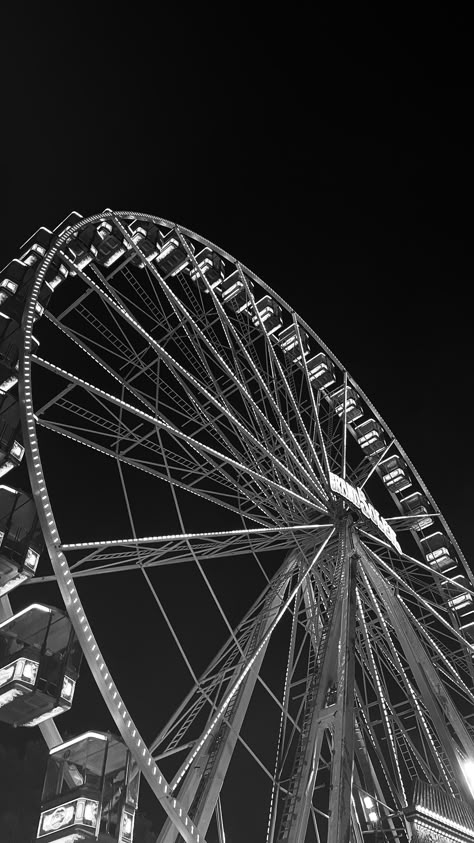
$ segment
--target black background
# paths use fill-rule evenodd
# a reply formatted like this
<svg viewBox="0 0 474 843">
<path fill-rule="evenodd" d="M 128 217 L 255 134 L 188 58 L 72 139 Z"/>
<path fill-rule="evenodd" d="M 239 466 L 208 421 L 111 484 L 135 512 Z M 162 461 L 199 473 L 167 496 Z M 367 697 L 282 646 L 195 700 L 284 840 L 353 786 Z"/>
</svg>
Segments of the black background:
<svg viewBox="0 0 474 843">
<path fill-rule="evenodd" d="M 70 8 L 67 21 L 43 9 L 9 14 L 4 22 L 2 61 L 1 193 L 3 209 L 0 264 L 9 262 L 22 242 L 41 224 L 52 228 L 73 208 L 86 215 L 108 208 L 149 212 L 178 223 L 213 241 L 258 274 L 305 318 L 355 377 L 400 440 L 441 507 L 469 560 L 472 556 L 472 375 L 471 230 L 472 163 L 471 102 L 471 34 L 463 15 L 432 10 L 428 16 L 348 13 L 342 6 L 330 16 L 289 7 L 260 19 L 235 7 L 221 16 L 183 9 L 156 13 L 139 4 L 122 11 Z"/>
</svg>

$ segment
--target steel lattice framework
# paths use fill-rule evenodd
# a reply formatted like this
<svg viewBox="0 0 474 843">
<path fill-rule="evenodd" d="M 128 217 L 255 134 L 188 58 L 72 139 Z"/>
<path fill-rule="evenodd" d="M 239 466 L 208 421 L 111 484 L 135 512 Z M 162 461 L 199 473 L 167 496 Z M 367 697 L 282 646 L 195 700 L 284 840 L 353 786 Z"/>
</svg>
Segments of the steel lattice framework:
<svg viewBox="0 0 474 843">
<path fill-rule="evenodd" d="M 348 372 L 303 319 L 258 277 L 216 246 L 187 230 L 147 214 L 108 211 L 58 228 L 35 263 L 20 330 L 13 335 L 19 351 L 18 386 L 28 471 L 53 571 L 42 568 L 34 583 L 56 581 L 103 700 L 164 812 L 158 843 L 226 841 L 226 829 L 269 843 L 332 843 L 416 839 L 409 808 L 415 782 L 424 782 L 448 796 L 469 803 L 472 797 L 461 770 L 465 759 L 474 759 L 473 703 L 474 583 L 467 563 L 435 501 L 390 429 Z M 138 693 L 148 694 L 146 675 L 141 690 L 117 685 L 87 613 L 91 583 L 110 582 L 139 601 L 144 588 L 171 643 L 164 648 L 149 617 L 152 670 L 164 678 L 170 664 L 181 663 L 188 679 L 188 693 L 169 702 L 166 715 L 154 699 L 155 734 L 146 734 L 131 712 Z M 199 611 L 213 615 L 227 632 L 203 667 L 195 665 L 185 643 L 186 618 L 166 605 L 161 582 L 179 568 L 183 589 L 192 568 L 209 600 Z M 122 515 L 71 523 L 74 495 L 64 502 L 82 471 Z M 246 614 L 233 621 L 233 592 L 251 581 Z M 60 739 L 52 723 L 41 727 L 50 746 Z M 226 573 L 227 594 L 212 578 L 216 569 Z M 250 799 L 249 763 L 259 799 Z"/>
</svg>

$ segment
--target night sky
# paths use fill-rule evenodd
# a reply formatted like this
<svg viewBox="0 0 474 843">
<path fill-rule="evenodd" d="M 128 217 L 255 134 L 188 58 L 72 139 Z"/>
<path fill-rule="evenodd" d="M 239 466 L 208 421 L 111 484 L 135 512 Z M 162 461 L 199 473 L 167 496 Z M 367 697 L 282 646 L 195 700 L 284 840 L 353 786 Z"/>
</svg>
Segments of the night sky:
<svg viewBox="0 0 474 843">
<path fill-rule="evenodd" d="M 349 370 L 396 435 L 437 500 L 469 561 L 474 553 L 472 529 L 472 407 L 471 384 L 472 308 L 469 286 L 472 273 L 468 233 L 472 217 L 471 36 L 464 19 L 431 10 L 429 19 L 346 17 L 342 7 L 334 17 L 276 16 L 257 21 L 235 9 L 224 20 L 181 10 L 149 21 L 145 4 L 100 14 L 78 7 L 60 28 L 53 14 L 38 9 L 24 17 L 10 15 L 2 50 L 2 226 L 0 265 L 15 257 L 18 246 L 41 225 L 52 228 L 74 208 L 85 215 L 109 208 L 147 212 L 178 223 L 211 240 L 253 270 L 301 314 Z"/>
</svg>

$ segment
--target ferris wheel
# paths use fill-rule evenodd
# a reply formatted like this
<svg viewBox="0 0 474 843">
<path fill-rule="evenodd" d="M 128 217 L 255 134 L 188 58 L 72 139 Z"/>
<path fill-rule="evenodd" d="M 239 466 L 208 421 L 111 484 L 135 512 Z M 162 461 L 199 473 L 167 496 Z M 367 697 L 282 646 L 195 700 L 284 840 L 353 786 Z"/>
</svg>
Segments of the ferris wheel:
<svg viewBox="0 0 474 843">
<path fill-rule="evenodd" d="M 366 395 L 306 321 L 257 276 L 215 245 L 178 225 L 147 214 L 107 211 L 85 219 L 74 213 L 52 232 L 41 228 L 0 276 L 0 411 L 3 427 L 0 469 L 12 482 L 23 457 L 32 489 L 0 488 L 0 589 L 4 628 L 11 631 L 9 593 L 15 608 L 57 581 L 71 627 L 122 741 L 158 801 L 163 818 L 158 843 L 228 843 L 229 839 L 273 843 L 340 843 L 391 840 L 474 840 L 474 817 L 468 773 L 474 762 L 474 581 L 468 565 L 436 503 L 405 452 Z M 39 723 L 53 751 L 62 738 L 49 718 L 69 709 L 80 670 L 75 656 L 59 707 L 49 706 L 29 722 Z M 0 689 L 13 679 L 9 664 L 0 663 Z M 113 830 L 107 840 L 132 840 Z M 27 536 L 18 554 L 18 531 Z"/>
</svg>

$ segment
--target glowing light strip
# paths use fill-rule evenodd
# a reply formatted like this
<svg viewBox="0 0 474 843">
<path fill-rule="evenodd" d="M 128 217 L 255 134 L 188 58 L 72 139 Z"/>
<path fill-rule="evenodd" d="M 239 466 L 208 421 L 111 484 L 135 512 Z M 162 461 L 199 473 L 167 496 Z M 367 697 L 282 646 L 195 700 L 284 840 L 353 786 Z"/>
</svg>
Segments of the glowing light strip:
<svg viewBox="0 0 474 843">
<path fill-rule="evenodd" d="M 469 837 L 474 839 L 474 831 L 463 825 L 443 816 L 436 812 L 429 809 L 417 803 L 415 806 L 415 811 L 446 825 L 465 834 Z"/>
<path fill-rule="evenodd" d="M 152 543 L 156 542 L 185 541 L 196 539 L 219 537 L 223 537 L 259 535 L 276 533 L 277 534 L 282 533 L 304 531 L 313 531 L 317 529 L 327 529 L 333 526 L 330 522 L 327 524 L 305 524 L 288 527 L 256 528 L 229 530 L 231 531 L 218 531 L 189 533 L 167 534 L 156 536 L 141 537 L 124 539 L 115 539 L 86 542 L 66 543 L 61 545 L 61 549 L 65 551 L 86 548 L 93 548 L 103 546 L 123 546 Z"/>
<path fill-rule="evenodd" d="M 0 490 L 6 491 L 11 493 L 17 495 L 19 494 L 19 490 L 8 486 L 6 485 L 0 485 Z"/>
<path fill-rule="evenodd" d="M 61 744 L 54 747 L 50 750 L 50 755 L 63 750 L 75 744 L 85 740 L 88 738 L 93 738 L 98 739 L 103 741 L 107 741 L 107 736 L 101 733 L 90 731 L 81 735 L 66 742 Z"/>
<path fill-rule="evenodd" d="M 14 615 L 12 615 L 6 620 L 0 623 L 0 629 L 7 625 L 11 623 L 26 613 L 31 611 L 34 609 L 41 611 L 45 613 L 51 613 L 52 611 L 50 608 L 40 604 L 31 604 L 31 605 L 20 611 Z"/>
</svg>

